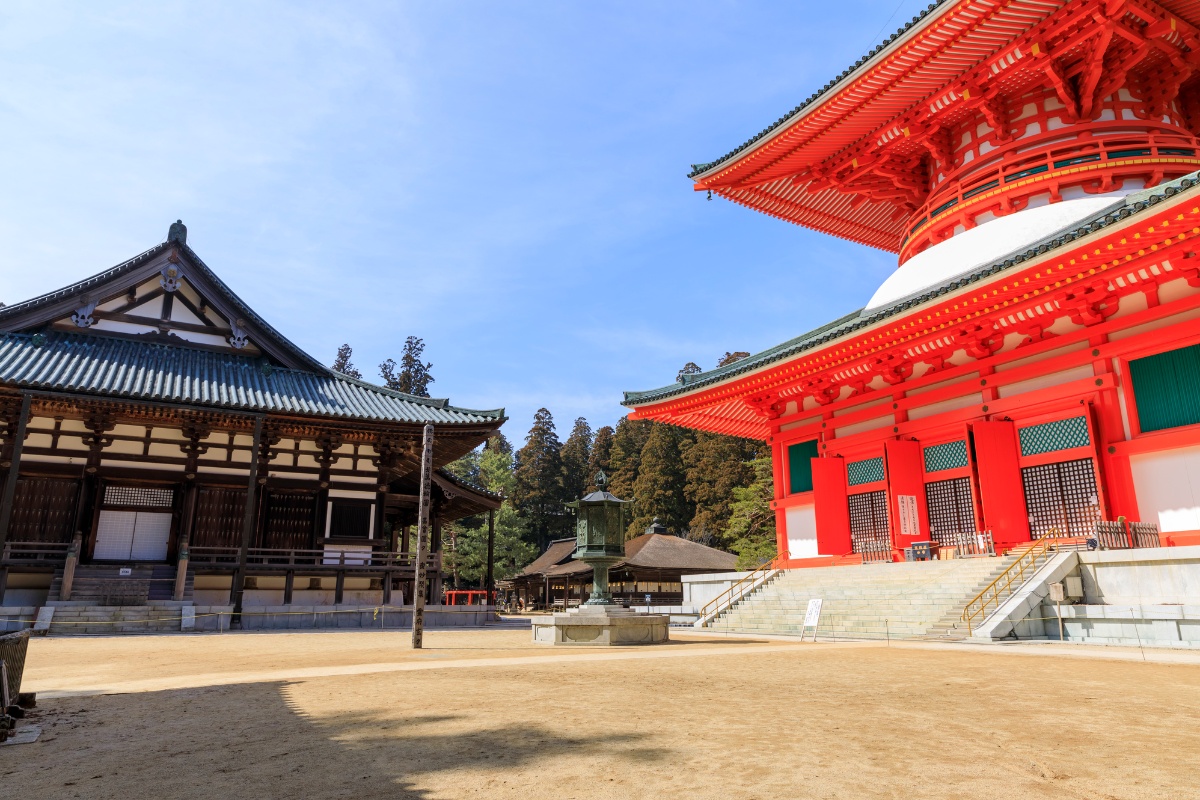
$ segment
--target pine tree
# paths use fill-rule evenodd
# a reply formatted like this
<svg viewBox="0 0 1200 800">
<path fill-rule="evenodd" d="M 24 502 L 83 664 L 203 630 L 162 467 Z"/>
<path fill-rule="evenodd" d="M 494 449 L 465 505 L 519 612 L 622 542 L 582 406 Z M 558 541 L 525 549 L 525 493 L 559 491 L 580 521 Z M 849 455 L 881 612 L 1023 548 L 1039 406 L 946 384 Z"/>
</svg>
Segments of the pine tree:
<svg viewBox="0 0 1200 800">
<path fill-rule="evenodd" d="M 603 426 L 595 432 L 586 473 L 588 483 L 585 493 L 594 491 L 598 488 L 595 484 L 595 478 L 598 472 L 602 471 L 607 475 L 611 475 L 611 457 L 614 429 L 610 426 Z"/>
<path fill-rule="evenodd" d="M 754 481 L 747 486 L 733 489 L 730 520 L 725 533 L 725 538 L 729 543 L 729 549 L 738 554 L 737 569 L 748 569 L 757 567 L 777 554 L 775 513 L 771 508 L 773 493 L 773 478 L 771 458 L 765 457 L 754 460 L 751 465 L 754 471 Z"/>
<path fill-rule="evenodd" d="M 497 431 L 484 443 L 484 450 L 498 450 L 510 456 L 514 453 L 512 446 L 503 433 Z"/>
<path fill-rule="evenodd" d="M 564 487 L 566 497 L 572 500 L 580 498 L 584 495 L 591 478 L 588 474 L 588 468 L 591 452 L 593 435 L 590 426 L 585 418 L 580 417 L 575 420 L 572 431 L 562 448 L 562 457 L 565 474 Z"/>
<path fill-rule="evenodd" d="M 528 527 L 528 535 L 541 551 L 547 547 L 551 539 L 561 536 L 568 530 L 572 520 L 567 514 L 564 484 L 565 473 L 561 453 L 562 446 L 557 437 L 551 413 L 544 407 L 535 413 L 535 419 L 524 446 L 517 454 L 514 474 L 513 505 Z"/>
<path fill-rule="evenodd" d="M 743 351 L 729 352 L 727 351 L 718 361 L 717 368 L 722 367 L 740 360 L 749 356 L 749 352 Z"/>
<path fill-rule="evenodd" d="M 681 383 L 684 382 L 684 377 L 688 375 L 698 374 L 703 371 L 701 367 L 693 362 L 687 362 L 677 374 L 677 382 Z"/>
<path fill-rule="evenodd" d="M 352 349 L 348 343 L 339 346 L 332 369 L 348 377 L 362 380 L 362 374 L 353 364 L 351 360 L 352 354 Z"/>
<path fill-rule="evenodd" d="M 685 533 L 693 511 L 685 496 L 684 489 L 686 478 L 680 451 L 681 442 L 684 438 L 683 430 L 674 426 L 660 423 L 653 426 L 640 455 L 640 467 L 634 486 L 634 516 L 626 537 L 631 538 L 643 532 L 656 517 L 671 533 Z"/>
<path fill-rule="evenodd" d="M 634 488 L 641 462 L 641 453 L 654 423 L 646 420 L 631 420 L 626 416 L 619 420 L 614 433 L 610 454 L 609 491 L 619 498 L 628 500 L 633 497 Z"/>
<path fill-rule="evenodd" d="M 749 462 L 757 456 L 757 445 L 754 441 L 705 432 L 696 432 L 694 444 L 682 455 L 686 474 L 684 495 L 696 510 L 689 524 L 689 538 L 710 546 L 728 547 L 724 536 L 731 513 L 734 489 L 747 486 L 754 480 L 754 472 Z"/>
<path fill-rule="evenodd" d="M 396 362 L 389 358 L 379 365 L 380 374 L 388 388 L 419 397 L 429 397 L 428 385 L 435 381 L 430 372 L 433 364 L 421 361 L 425 345 L 420 337 L 410 336 L 405 341 L 398 372 Z"/>
</svg>

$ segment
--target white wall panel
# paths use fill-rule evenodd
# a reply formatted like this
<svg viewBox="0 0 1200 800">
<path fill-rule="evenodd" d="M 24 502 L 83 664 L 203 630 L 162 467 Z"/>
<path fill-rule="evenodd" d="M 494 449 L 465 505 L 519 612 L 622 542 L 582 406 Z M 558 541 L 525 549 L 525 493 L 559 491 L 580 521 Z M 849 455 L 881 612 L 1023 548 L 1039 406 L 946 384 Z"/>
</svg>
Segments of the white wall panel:
<svg viewBox="0 0 1200 800">
<path fill-rule="evenodd" d="M 790 558 L 806 558 L 818 556 L 816 532 L 815 505 L 805 505 L 786 509 L 785 514 L 787 539 Z"/>
<path fill-rule="evenodd" d="M 1131 464 L 1139 512 L 1143 521 L 1158 523 L 1161 531 L 1170 532 L 1200 530 L 1200 447 L 1190 447 L 1131 457 Z"/>
</svg>

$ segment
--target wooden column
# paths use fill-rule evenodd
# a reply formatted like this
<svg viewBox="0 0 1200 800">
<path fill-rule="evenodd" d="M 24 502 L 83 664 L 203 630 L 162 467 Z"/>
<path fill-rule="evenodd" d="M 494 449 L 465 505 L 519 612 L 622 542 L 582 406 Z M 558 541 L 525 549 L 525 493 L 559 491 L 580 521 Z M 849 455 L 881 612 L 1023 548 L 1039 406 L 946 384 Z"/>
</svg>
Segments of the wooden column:
<svg viewBox="0 0 1200 800">
<path fill-rule="evenodd" d="M 284 605 L 291 605 L 293 601 L 293 595 L 295 574 L 294 570 L 287 570 L 285 577 L 284 595 L 283 598 Z"/>
<path fill-rule="evenodd" d="M 11 460 L 8 466 L 2 497 L 0 495 L 0 552 L 2 552 L 7 541 L 12 514 L 16 488 L 19 476 L 20 463 L 31 407 L 31 397 L 27 394 L 23 397 L 15 432 L 10 433 L 13 437 L 11 452 Z"/>
<path fill-rule="evenodd" d="M 485 582 L 485 590 L 487 594 L 485 601 L 488 603 L 494 603 L 495 584 L 494 577 L 494 549 L 495 527 L 495 509 L 489 510 L 488 527 L 487 552 L 487 560 Z"/>
<path fill-rule="evenodd" d="M 423 648 L 424 613 L 426 582 L 426 554 L 430 529 L 431 493 L 431 475 L 433 467 L 434 428 L 433 424 L 425 424 L 423 433 L 419 496 L 412 626 L 412 649 L 419 649 Z"/>
<path fill-rule="evenodd" d="M 258 490 L 258 475 L 263 428 L 263 417 L 255 417 L 250 467 L 244 511 L 241 542 L 239 550 L 238 563 L 231 587 L 231 598 L 234 606 L 231 619 L 231 627 L 240 627 L 246 576 L 247 557 L 251 539 L 255 530 Z"/>
</svg>

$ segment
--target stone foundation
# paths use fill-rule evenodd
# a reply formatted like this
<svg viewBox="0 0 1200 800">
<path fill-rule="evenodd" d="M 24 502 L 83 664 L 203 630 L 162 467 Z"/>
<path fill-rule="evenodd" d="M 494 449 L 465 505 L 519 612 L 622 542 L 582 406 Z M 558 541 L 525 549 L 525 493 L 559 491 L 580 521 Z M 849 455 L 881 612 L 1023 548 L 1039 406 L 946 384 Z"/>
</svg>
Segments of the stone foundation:
<svg viewBox="0 0 1200 800">
<path fill-rule="evenodd" d="M 615 606 L 584 606 L 569 612 L 555 614 L 549 617 L 532 620 L 533 641 L 540 644 L 579 646 L 617 646 L 665 643 L 669 638 L 669 619 L 668 615 L 640 614 Z"/>
</svg>

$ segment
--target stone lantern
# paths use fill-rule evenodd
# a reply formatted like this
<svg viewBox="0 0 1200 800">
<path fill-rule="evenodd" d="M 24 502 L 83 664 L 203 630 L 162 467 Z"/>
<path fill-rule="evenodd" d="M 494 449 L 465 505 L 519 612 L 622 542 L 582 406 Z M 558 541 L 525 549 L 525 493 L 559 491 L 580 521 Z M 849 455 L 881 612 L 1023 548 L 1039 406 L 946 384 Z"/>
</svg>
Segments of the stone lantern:
<svg viewBox="0 0 1200 800">
<path fill-rule="evenodd" d="M 669 615 L 637 613 L 614 603 L 608 585 L 608 569 L 625 558 L 626 502 L 606 491 L 607 478 L 601 470 L 594 479 L 598 490 L 568 505 L 577 512 L 575 558 L 593 568 L 593 588 L 589 598 L 580 608 L 532 620 L 534 642 L 555 645 L 604 646 L 662 643 L 668 639 Z"/>
</svg>

